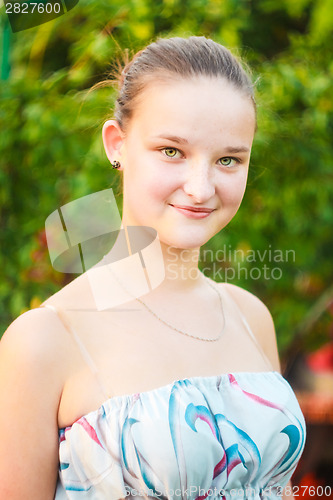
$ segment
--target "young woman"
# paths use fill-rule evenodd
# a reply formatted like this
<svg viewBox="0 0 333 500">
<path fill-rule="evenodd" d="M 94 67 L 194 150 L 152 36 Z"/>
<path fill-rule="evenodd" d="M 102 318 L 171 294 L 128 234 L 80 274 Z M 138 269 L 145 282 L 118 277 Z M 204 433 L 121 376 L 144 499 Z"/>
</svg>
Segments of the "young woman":
<svg viewBox="0 0 333 500">
<path fill-rule="evenodd" d="M 252 143 L 256 127 L 256 110 L 251 81 L 237 60 L 223 46 L 203 37 L 160 39 L 136 55 L 122 73 L 114 120 L 106 121 L 103 130 L 103 140 L 108 159 L 123 175 L 122 239 L 126 236 L 128 255 L 133 256 L 128 228 L 152 228 L 158 236 L 159 246 L 152 246 L 146 264 L 163 270 L 163 277 L 157 286 L 122 303 L 101 308 L 96 298 L 104 293 L 92 288 L 89 273 L 85 273 L 47 300 L 42 307 L 23 314 L 9 327 L 1 342 L 0 359 L 0 497 L 7 500 L 95 499 L 113 500 L 129 497 L 181 499 L 277 498 L 281 495 L 297 464 L 304 446 L 305 426 L 302 414 L 290 386 L 281 375 L 272 318 L 264 304 L 252 294 L 234 285 L 213 282 L 198 270 L 199 248 L 227 225 L 237 212 L 245 191 Z M 106 265 L 101 267 L 105 284 L 136 285 L 136 272 L 129 266 L 116 278 L 109 263 L 115 261 L 115 244 L 106 257 Z"/>
</svg>

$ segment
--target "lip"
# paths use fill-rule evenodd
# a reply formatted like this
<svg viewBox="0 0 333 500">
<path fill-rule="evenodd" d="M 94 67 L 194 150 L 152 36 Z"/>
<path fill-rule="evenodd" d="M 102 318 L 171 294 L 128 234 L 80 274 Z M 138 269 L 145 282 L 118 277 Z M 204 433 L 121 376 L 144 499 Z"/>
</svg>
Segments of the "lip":
<svg viewBox="0 0 333 500">
<path fill-rule="evenodd" d="M 200 207 L 181 206 L 169 204 L 171 206 L 176 209 L 176 210 L 189 218 L 198 219 L 204 218 L 210 215 L 214 210 L 206 207 Z"/>
</svg>

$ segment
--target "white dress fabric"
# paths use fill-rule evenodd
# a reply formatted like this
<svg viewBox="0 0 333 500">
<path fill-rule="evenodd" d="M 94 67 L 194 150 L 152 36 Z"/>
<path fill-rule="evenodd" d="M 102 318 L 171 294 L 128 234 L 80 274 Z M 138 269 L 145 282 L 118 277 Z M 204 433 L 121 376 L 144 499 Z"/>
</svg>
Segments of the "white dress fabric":
<svg viewBox="0 0 333 500">
<path fill-rule="evenodd" d="M 277 371 L 232 373 L 209 377 L 195 377 L 181 380 L 153 390 L 132 395 L 109 398 L 99 409 L 80 418 L 69 427 L 60 430 L 59 442 L 60 469 L 56 500 L 115 500 L 125 498 L 146 498 L 202 500 L 253 498 L 279 498 L 296 467 L 304 447 L 305 437 L 305 422 L 296 398 L 289 384 Z"/>
</svg>

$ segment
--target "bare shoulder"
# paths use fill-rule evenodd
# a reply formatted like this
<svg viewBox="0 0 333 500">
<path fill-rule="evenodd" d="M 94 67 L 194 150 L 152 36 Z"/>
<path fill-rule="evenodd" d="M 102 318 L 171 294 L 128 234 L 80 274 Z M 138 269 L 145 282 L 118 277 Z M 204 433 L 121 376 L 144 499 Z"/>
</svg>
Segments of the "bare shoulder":
<svg viewBox="0 0 333 500">
<path fill-rule="evenodd" d="M 59 331 L 59 327 L 56 316 L 52 310 L 48 308 L 40 307 L 25 312 L 19 316 L 11 323 L 1 339 L 1 345 L 7 348 L 14 348 L 19 353 L 21 350 L 27 354 L 46 356 L 48 352 L 52 350 L 59 337 L 57 334 Z"/>
<path fill-rule="evenodd" d="M 242 313 L 245 317 L 251 329 L 267 356 L 271 362 L 274 369 L 280 372 L 280 363 L 278 353 L 276 337 L 273 318 L 267 306 L 256 296 L 250 292 L 238 286 L 228 283 L 219 283 L 218 285 L 223 290 L 227 292 L 237 304 Z"/>
<path fill-rule="evenodd" d="M 40 394 L 41 398 L 56 407 L 59 401 L 63 385 L 66 375 L 65 371 L 66 355 L 66 335 L 59 319 L 51 309 L 41 307 L 27 311 L 14 320 L 2 337 L 0 344 L 0 387 L 3 395 L 10 386 L 15 383 L 16 391 L 33 391 L 35 395 Z"/>
<path fill-rule="evenodd" d="M 61 387 L 68 374 L 66 370 L 66 364 L 72 364 L 74 351 L 73 342 L 63 321 L 61 311 L 91 306 L 91 298 L 88 294 L 89 287 L 87 278 L 81 275 L 43 302 L 42 306 L 23 313 L 13 321 L 4 334 L 0 343 L 0 358 L 4 364 L 8 364 L 7 360 L 15 357 L 15 365 L 20 358 L 23 365 L 29 365 L 31 372 L 37 372 L 47 368 L 43 374 L 43 378 L 49 377 L 56 380 L 57 386 Z M 51 308 L 43 306 L 53 306 Z"/>
<path fill-rule="evenodd" d="M 89 298 L 86 292 L 89 288 L 86 277 L 81 275 L 43 302 L 41 306 L 23 313 L 13 321 L 4 334 L 0 343 L 0 360 L 3 365 L 17 366 L 20 360 L 21 366 L 26 368 L 31 376 L 45 380 L 49 377 L 51 386 L 60 394 L 70 372 L 75 356 L 76 349 L 66 326 L 62 312 L 67 310 L 79 308 L 83 302 L 83 307 L 89 307 Z"/>
<path fill-rule="evenodd" d="M 243 313 L 246 317 L 253 315 L 261 321 L 265 321 L 269 326 L 274 328 L 273 319 L 269 310 L 262 300 L 255 295 L 248 291 L 238 286 L 234 285 L 230 283 L 221 283 L 218 285 L 228 292 L 237 303 Z"/>
</svg>

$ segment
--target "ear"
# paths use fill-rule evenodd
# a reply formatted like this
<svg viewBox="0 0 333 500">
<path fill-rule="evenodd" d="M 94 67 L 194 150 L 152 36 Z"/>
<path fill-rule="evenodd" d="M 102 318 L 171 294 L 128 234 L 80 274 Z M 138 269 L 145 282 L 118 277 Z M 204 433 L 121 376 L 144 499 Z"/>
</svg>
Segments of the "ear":
<svg viewBox="0 0 333 500">
<path fill-rule="evenodd" d="M 123 143 L 124 138 L 124 134 L 116 120 L 109 120 L 104 123 L 102 133 L 104 148 L 107 156 L 110 162 L 120 159 L 121 155 L 121 147 Z"/>
</svg>

